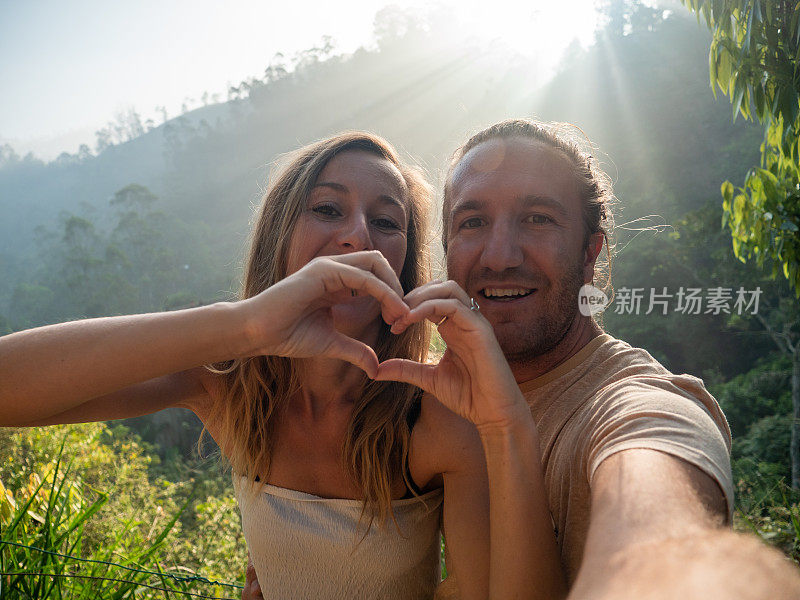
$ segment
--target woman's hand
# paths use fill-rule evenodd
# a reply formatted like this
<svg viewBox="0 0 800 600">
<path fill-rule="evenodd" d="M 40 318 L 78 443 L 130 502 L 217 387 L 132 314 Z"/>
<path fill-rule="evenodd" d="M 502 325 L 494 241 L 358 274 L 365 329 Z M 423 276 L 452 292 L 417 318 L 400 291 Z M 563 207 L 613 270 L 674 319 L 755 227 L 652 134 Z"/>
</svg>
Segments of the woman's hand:
<svg viewBox="0 0 800 600">
<path fill-rule="evenodd" d="M 380 364 L 376 379 L 401 381 L 411 383 L 430 393 L 451 410 L 475 424 L 480 429 L 511 426 L 520 419 L 530 419 L 530 412 L 496 339 L 491 324 L 483 317 L 462 288 L 452 281 L 434 281 L 408 293 L 404 299 L 411 309 L 407 315 L 394 323 L 392 333 L 399 333 L 412 323 L 427 319 L 438 324 L 439 333 L 447 344 L 447 350 L 438 364 L 434 365 L 399 359 L 388 360 Z"/>
<path fill-rule="evenodd" d="M 256 354 L 271 355 L 299 358 L 315 356 L 323 356 L 345 360 L 361 368 L 372 378 L 377 374 L 378 360 L 373 349 L 364 343 L 335 330 L 332 309 L 333 305 L 353 302 L 353 296 L 371 296 L 378 301 L 383 319 L 391 325 L 408 314 L 409 309 L 402 299 L 403 290 L 395 272 L 379 251 L 365 251 L 339 255 L 316 258 L 299 270 L 259 294 L 240 303 L 247 312 L 247 331 Z"/>
</svg>

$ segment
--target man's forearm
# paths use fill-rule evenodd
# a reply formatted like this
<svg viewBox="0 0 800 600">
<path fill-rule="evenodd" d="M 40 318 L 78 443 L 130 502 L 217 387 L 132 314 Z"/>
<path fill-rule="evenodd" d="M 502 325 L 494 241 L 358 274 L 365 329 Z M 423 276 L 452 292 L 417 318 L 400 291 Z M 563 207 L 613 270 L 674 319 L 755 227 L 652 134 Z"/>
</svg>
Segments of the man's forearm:
<svg viewBox="0 0 800 600">
<path fill-rule="evenodd" d="M 569 600 L 675 600 L 707 600 L 715 598 L 737 600 L 795 600 L 800 597 L 800 569 L 776 550 L 768 547 L 753 536 L 734 533 L 723 529 L 699 531 L 694 535 L 633 545 L 606 556 L 586 557 L 570 595 Z"/>
<path fill-rule="evenodd" d="M 538 436 L 532 418 L 528 414 L 512 426 L 479 430 L 486 455 L 490 494 L 490 539 L 491 555 L 490 568 L 491 598 L 539 598 L 556 599 L 566 595 L 566 587 L 544 487 Z"/>
</svg>

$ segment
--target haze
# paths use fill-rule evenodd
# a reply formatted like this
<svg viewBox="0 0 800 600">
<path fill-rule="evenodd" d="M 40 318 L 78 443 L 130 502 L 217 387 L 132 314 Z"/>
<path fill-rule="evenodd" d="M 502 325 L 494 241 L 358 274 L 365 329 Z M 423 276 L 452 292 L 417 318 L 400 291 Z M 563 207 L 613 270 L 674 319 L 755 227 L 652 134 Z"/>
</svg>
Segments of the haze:
<svg viewBox="0 0 800 600">
<path fill-rule="evenodd" d="M 303 1 L 282 4 L 235 1 L 222 3 L 209 0 L 158 2 L 114 3 L 86 0 L 66 3 L 49 0 L 22 3 L 0 0 L 0 143 L 9 143 L 20 155 L 30 151 L 48 161 L 64 151 L 72 153 L 83 143 L 94 148 L 94 132 L 121 112 L 135 108 L 143 117 L 156 119 L 156 107 L 164 107 L 170 117 L 199 105 L 205 92 L 207 102 L 225 98 L 228 87 L 253 76 L 260 77 L 273 56 L 280 51 L 289 59 L 298 52 L 320 45 L 323 36 L 331 36 L 335 53 L 348 53 L 373 43 L 373 22 L 376 12 L 390 4 L 386 1 L 351 0 L 334 4 Z M 502 44 L 526 57 L 535 57 L 538 79 L 551 75 L 566 47 L 575 39 L 587 46 L 596 26 L 596 14 L 592 0 L 567 0 L 559 2 L 518 2 L 503 0 L 488 3 L 471 0 L 451 6 L 436 4 L 432 8 L 449 12 L 455 44 L 460 36 L 489 44 Z M 430 2 L 402 0 L 391 4 L 418 10 L 421 15 L 431 10 Z"/>
</svg>

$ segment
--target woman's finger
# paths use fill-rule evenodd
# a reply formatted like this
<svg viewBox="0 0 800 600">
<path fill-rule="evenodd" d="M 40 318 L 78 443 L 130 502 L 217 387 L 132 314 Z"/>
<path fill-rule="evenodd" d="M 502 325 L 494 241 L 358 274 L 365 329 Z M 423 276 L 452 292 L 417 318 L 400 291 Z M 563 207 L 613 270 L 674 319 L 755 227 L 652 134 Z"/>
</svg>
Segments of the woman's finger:
<svg viewBox="0 0 800 600">
<path fill-rule="evenodd" d="M 378 381 L 394 381 L 412 384 L 431 394 L 435 394 L 434 389 L 434 381 L 436 365 L 429 364 L 425 364 L 406 359 L 389 359 L 379 364 L 377 372 L 373 378 Z"/>
<path fill-rule="evenodd" d="M 470 306 L 470 297 L 456 282 L 451 280 L 443 281 L 434 281 L 419 287 L 405 295 L 404 300 L 407 305 L 412 309 L 427 300 L 451 298 L 459 300 L 467 306 Z"/>
<path fill-rule="evenodd" d="M 392 324 L 407 314 L 409 310 L 402 298 L 386 283 L 370 271 L 354 266 L 336 261 L 321 265 L 322 272 L 320 280 L 323 287 L 320 291 L 320 296 L 329 296 L 345 291 L 349 293 L 354 290 L 360 295 L 367 294 L 375 298 L 380 304 L 383 317 L 387 323 Z"/>
<path fill-rule="evenodd" d="M 379 362 L 377 356 L 372 348 L 364 343 L 347 336 L 339 332 L 334 331 L 332 341 L 322 354 L 323 356 L 340 359 L 349 362 L 362 369 L 369 377 L 374 379 L 378 372 Z"/>
<path fill-rule="evenodd" d="M 327 257 L 335 261 L 362 269 L 370 272 L 396 292 L 401 298 L 404 293 L 397 274 L 380 251 L 375 250 L 373 251 L 363 251 Z"/>
</svg>

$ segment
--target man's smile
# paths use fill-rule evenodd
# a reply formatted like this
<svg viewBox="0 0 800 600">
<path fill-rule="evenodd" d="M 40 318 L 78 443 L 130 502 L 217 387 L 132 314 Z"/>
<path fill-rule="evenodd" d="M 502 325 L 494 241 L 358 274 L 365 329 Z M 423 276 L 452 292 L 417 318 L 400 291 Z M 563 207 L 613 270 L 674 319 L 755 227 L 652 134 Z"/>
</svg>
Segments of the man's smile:
<svg viewBox="0 0 800 600">
<path fill-rule="evenodd" d="M 535 291 L 535 288 L 517 287 L 503 287 L 487 286 L 479 291 L 479 294 L 485 299 L 508 302 L 528 296 Z"/>
</svg>

